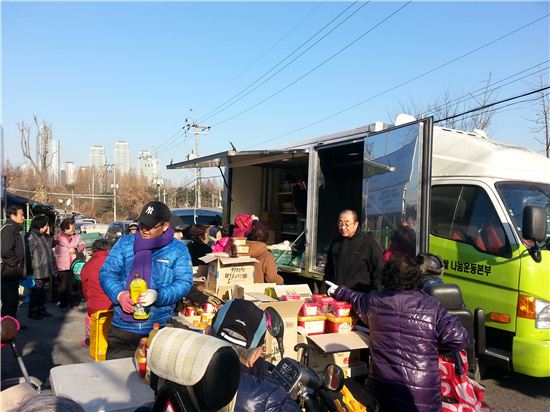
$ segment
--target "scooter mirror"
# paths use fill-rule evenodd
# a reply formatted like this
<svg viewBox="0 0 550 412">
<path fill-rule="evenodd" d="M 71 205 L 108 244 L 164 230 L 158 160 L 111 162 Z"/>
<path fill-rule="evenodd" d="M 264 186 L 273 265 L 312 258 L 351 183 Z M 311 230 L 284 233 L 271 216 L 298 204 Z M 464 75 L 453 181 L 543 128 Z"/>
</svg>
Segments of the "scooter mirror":
<svg viewBox="0 0 550 412">
<path fill-rule="evenodd" d="M 267 329 L 270 334 L 275 338 L 279 338 L 284 336 L 284 323 L 281 316 L 275 309 L 271 307 L 267 307 L 264 311 L 266 318 Z"/>
<path fill-rule="evenodd" d="M 276 339 L 281 355 L 281 359 L 284 355 L 284 347 L 283 343 L 284 331 L 284 323 L 282 318 L 278 312 L 272 307 L 267 307 L 264 312 L 266 319 L 266 325 L 268 332 Z"/>
<path fill-rule="evenodd" d="M 324 370 L 322 376 L 323 387 L 328 390 L 333 391 L 339 391 L 343 388 L 344 382 L 344 373 L 341 367 L 334 364 L 328 364 Z"/>
</svg>

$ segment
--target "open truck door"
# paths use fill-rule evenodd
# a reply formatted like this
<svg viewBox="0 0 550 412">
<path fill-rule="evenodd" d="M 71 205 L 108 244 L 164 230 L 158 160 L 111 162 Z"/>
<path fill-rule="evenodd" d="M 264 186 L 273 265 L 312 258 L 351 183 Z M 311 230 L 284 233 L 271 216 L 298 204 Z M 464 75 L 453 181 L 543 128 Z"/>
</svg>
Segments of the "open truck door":
<svg viewBox="0 0 550 412">
<path fill-rule="evenodd" d="M 385 251 L 392 249 L 413 256 L 419 252 L 428 250 L 428 223 L 430 195 L 432 132 L 433 120 L 429 118 L 400 126 L 328 144 L 319 143 L 310 157 L 314 164 L 310 187 L 314 188 L 310 204 L 311 240 L 311 271 L 322 275 L 331 241 L 337 234 L 336 222 L 339 213 L 345 209 L 356 210 L 360 216 L 363 230 L 370 233 Z"/>
</svg>

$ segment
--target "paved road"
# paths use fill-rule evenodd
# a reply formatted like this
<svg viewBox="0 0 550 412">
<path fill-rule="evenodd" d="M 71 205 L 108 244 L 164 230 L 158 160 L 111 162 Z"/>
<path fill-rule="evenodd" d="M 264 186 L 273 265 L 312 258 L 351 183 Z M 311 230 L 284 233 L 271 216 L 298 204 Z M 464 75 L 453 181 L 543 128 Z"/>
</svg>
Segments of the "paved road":
<svg viewBox="0 0 550 412">
<path fill-rule="evenodd" d="M 80 346 L 84 331 L 84 312 L 72 312 L 63 315 L 54 304 L 49 304 L 48 309 L 55 316 L 38 321 L 26 319 L 26 305 L 20 306 L 20 320 L 29 327 L 18 337 L 18 345 L 21 350 L 24 361 L 30 374 L 37 377 L 43 381 L 45 390 L 50 389 L 48 378 L 50 369 L 55 366 L 66 364 L 87 362 L 91 361 L 87 349 Z M 488 377 L 481 382 L 487 387 L 486 401 L 491 407 L 493 411 L 550 412 L 550 378 L 537 379 L 517 374 L 499 374 L 489 370 Z M 21 376 L 14 358 L 8 348 L 3 348 L 2 353 L 2 378 Z"/>
</svg>

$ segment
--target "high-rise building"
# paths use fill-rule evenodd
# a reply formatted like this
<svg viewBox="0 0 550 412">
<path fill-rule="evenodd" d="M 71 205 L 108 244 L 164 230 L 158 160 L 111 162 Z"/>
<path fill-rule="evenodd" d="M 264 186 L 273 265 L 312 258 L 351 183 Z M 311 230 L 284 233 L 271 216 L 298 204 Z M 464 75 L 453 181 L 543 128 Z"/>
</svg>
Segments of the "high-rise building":
<svg viewBox="0 0 550 412">
<path fill-rule="evenodd" d="M 48 173 L 51 184 L 58 185 L 60 181 L 60 170 L 61 166 L 60 155 L 60 141 L 55 139 L 51 139 L 50 144 L 51 163 L 49 169 Z"/>
<path fill-rule="evenodd" d="M 114 162 L 117 173 L 122 174 L 128 174 L 130 171 L 130 157 L 129 146 L 127 141 L 118 141 L 115 143 L 114 156 Z"/>
<path fill-rule="evenodd" d="M 151 182 L 159 176 L 159 167 L 158 158 L 151 155 L 150 151 L 146 150 L 139 150 L 138 153 L 137 167 L 137 171 L 138 175 L 144 176 Z"/>
<path fill-rule="evenodd" d="M 76 180 L 76 176 L 77 168 L 74 162 L 65 162 L 64 167 L 64 184 L 69 185 L 74 184 Z"/>
<path fill-rule="evenodd" d="M 106 157 L 104 147 L 100 145 L 92 145 L 89 155 L 89 167 L 98 170 L 104 170 L 106 162 Z"/>
<path fill-rule="evenodd" d="M 49 165 L 51 160 L 51 156 L 49 155 L 51 147 L 51 129 L 44 126 L 40 126 L 39 131 L 36 138 L 36 162 L 38 166 L 38 170 L 41 171 L 45 167 L 47 168 Z"/>
<path fill-rule="evenodd" d="M 37 135 L 36 142 L 36 162 L 38 166 L 38 170 L 47 169 L 48 179 L 49 183 L 55 185 L 59 184 L 60 168 L 60 141 L 53 139 L 51 135 L 51 129 L 45 126 L 41 126 Z"/>
</svg>

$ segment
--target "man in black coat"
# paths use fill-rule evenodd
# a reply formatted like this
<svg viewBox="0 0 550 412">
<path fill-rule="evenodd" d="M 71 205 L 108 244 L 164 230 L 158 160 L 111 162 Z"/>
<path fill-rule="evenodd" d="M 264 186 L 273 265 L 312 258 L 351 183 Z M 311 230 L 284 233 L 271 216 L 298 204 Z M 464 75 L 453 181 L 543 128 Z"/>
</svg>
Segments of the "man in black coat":
<svg viewBox="0 0 550 412">
<path fill-rule="evenodd" d="M 22 233 L 22 225 L 25 220 L 23 210 L 20 206 L 11 205 L 7 210 L 7 214 L 8 218 L 1 230 L 1 256 L 2 260 L 1 269 L 1 303 L 2 301 L 1 314 L 2 317 L 8 315 L 16 318 L 16 314 L 19 301 L 19 281 L 24 278 L 26 272 L 25 261 L 25 250 L 24 241 Z"/>
<path fill-rule="evenodd" d="M 339 234 L 333 241 L 330 247 L 325 268 L 325 279 L 339 285 L 345 285 L 356 291 L 368 292 L 374 289 L 382 290 L 382 270 L 384 266 L 383 251 L 376 241 L 371 235 L 358 230 L 360 223 L 356 212 L 352 210 L 345 210 L 340 213 L 338 223 Z"/>
</svg>

